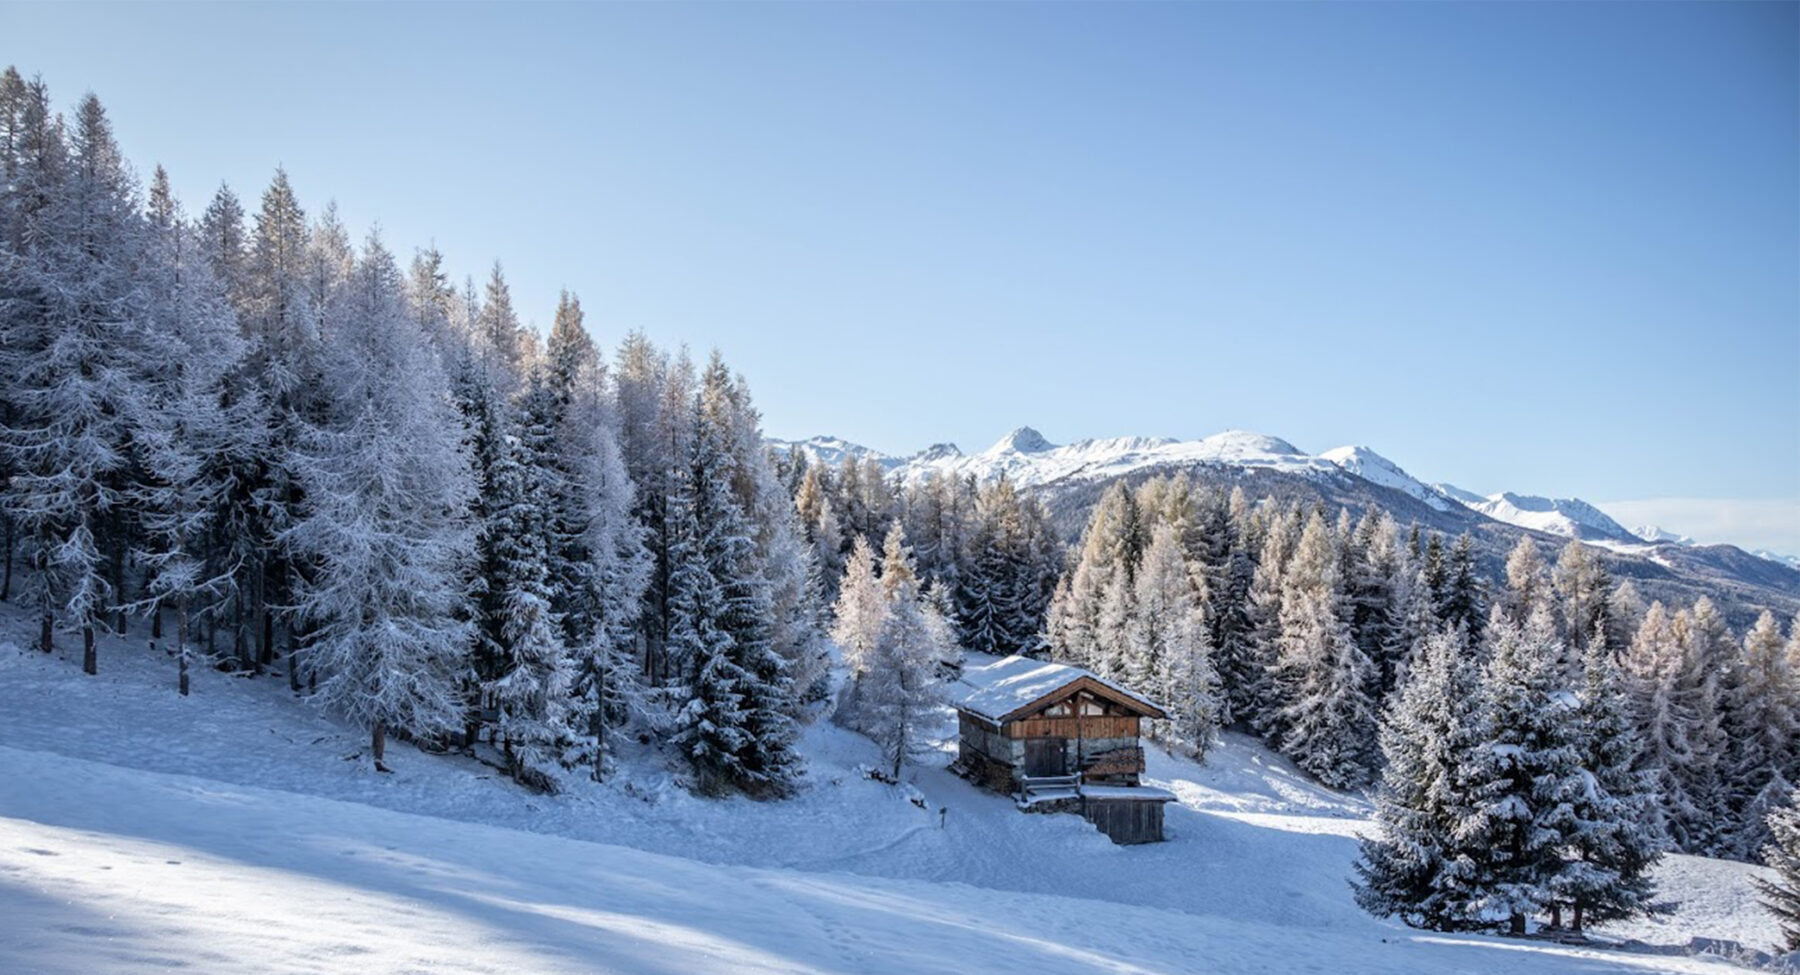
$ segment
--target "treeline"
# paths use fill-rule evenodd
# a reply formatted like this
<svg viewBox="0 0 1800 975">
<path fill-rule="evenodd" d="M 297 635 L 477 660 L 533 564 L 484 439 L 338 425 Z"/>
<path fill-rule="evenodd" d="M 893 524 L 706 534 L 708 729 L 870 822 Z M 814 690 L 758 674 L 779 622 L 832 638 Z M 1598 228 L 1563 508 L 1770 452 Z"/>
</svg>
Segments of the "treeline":
<svg viewBox="0 0 1800 975">
<path fill-rule="evenodd" d="M 451 285 L 438 252 L 419 251 L 406 269 L 375 235 L 354 247 L 330 206 L 309 216 L 279 170 L 251 216 L 224 186 L 196 220 L 185 216 L 160 167 L 142 194 L 98 99 L 87 95 L 68 119 L 53 112 L 46 86 L 8 69 L 0 79 L 0 527 L 6 562 L 0 598 L 22 597 L 39 613 L 41 649 L 78 633 L 88 674 L 98 670 L 95 634 L 143 626 L 180 661 L 182 693 L 193 658 L 254 673 L 280 669 L 291 686 L 367 728 L 378 766 L 387 734 L 486 755 L 521 781 L 548 789 L 572 769 L 599 778 L 623 726 L 676 746 L 701 790 L 782 795 L 799 775 L 793 720 L 824 688 L 821 582 L 811 545 L 766 452 L 749 391 L 716 354 L 703 368 L 631 334 L 608 365 L 585 328 L 579 300 L 565 293 L 545 341 L 521 326 L 498 263 L 483 287 Z"/>
<path fill-rule="evenodd" d="M 976 652 L 1000 655 L 1044 652 L 1044 617 L 1065 561 L 1065 547 L 1053 531 L 1044 507 L 1003 478 L 979 486 L 972 476 L 960 478 L 934 471 L 904 484 L 873 460 L 846 456 L 836 469 L 811 461 L 806 452 L 795 449 L 777 459 L 793 495 L 803 531 L 833 596 L 859 538 L 875 546 L 898 524 L 921 581 L 936 591 L 963 647 Z"/>
<path fill-rule="evenodd" d="M 1473 684 L 1456 698 L 1474 723 L 1499 721 L 1499 694 L 1516 691 L 1520 656 L 1545 655 L 1536 706 L 1572 735 L 1584 707 L 1617 707 L 1617 740 L 1588 746 L 1623 767 L 1656 844 L 1708 855 L 1753 859 L 1768 839 L 1765 816 L 1784 802 L 1800 776 L 1800 633 L 1784 634 L 1767 613 L 1739 640 L 1705 597 L 1691 607 L 1645 606 L 1629 581 L 1615 584 L 1591 549 L 1575 541 L 1564 545 L 1552 566 L 1526 537 L 1510 555 L 1503 580 L 1485 580 L 1476 569 L 1470 538 L 1448 540 L 1372 511 L 1359 518 L 1197 487 L 1181 475 L 1111 488 L 1098 503 L 1048 612 L 1049 644 L 1069 660 L 1158 694 L 1178 719 L 1156 733 L 1199 751 L 1221 726 L 1250 730 L 1329 786 L 1358 787 L 1405 772 L 1390 744 L 1410 683 L 1426 671 L 1432 647 L 1448 645 Z M 1591 757 L 1584 773 L 1604 782 L 1607 774 Z M 1496 742 L 1502 731 L 1490 723 L 1480 741 Z"/>
</svg>

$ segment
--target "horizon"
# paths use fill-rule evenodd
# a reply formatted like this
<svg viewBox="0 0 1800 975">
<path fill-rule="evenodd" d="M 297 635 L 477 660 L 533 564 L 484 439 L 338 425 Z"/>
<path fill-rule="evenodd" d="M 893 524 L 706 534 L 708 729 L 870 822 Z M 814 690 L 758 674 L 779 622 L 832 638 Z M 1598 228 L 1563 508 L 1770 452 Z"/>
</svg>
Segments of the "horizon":
<svg viewBox="0 0 1800 975">
<path fill-rule="evenodd" d="M 603 348 L 637 328 L 663 343 L 719 348 L 751 382 L 769 435 L 794 440 L 827 433 L 900 454 L 940 441 L 980 447 L 1025 422 L 1063 443 L 1098 437 L 1260 431 L 1314 451 L 1365 443 L 1427 483 L 1592 501 L 1631 529 L 1647 522 L 1703 540 L 1800 554 L 1800 94 L 1800 7 L 1727 5 L 1413 6 L 953 7 L 450 7 L 425 21 L 398 7 L 119 7 L 0 6 L 19 70 L 44 77 L 60 107 L 92 89 L 104 102 L 141 177 L 163 163 L 191 214 L 226 180 L 249 206 L 282 164 L 311 214 L 333 199 L 356 236 L 378 225 L 397 254 L 435 242 L 460 279 L 502 261 L 523 317 L 541 331 L 562 286 L 578 292 Z"/>
</svg>

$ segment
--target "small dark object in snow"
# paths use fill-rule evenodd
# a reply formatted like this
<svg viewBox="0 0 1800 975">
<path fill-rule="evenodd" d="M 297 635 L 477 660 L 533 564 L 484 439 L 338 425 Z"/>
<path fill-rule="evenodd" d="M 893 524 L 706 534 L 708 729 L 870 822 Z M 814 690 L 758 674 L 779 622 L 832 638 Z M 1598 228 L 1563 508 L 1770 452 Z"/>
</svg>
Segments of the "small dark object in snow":
<svg viewBox="0 0 1800 975">
<path fill-rule="evenodd" d="M 914 796 L 910 800 L 914 805 L 922 810 L 929 809 L 923 798 Z"/>
</svg>

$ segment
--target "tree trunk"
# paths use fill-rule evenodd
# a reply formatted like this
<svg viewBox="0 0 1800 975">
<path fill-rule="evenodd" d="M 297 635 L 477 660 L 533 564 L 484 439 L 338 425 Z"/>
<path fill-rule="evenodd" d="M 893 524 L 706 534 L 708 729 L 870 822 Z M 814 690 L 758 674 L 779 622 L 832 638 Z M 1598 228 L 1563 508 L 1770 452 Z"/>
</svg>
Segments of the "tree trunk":
<svg viewBox="0 0 1800 975">
<path fill-rule="evenodd" d="M 4 563 L 3 576 L 0 576 L 0 602 L 9 599 L 13 573 L 14 555 L 14 528 L 12 520 L 8 517 L 0 516 L 0 528 L 4 533 L 3 545 L 4 549 Z"/>
<path fill-rule="evenodd" d="M 161 605 L 159 604 L 152 610 L 151 621 L 151 637 L 153 641 L 162 639 L 163 635 L 163 622 Z"/>
<path fill-rule="evenodd" d="M 1550 927 L 1554 929 L 1560 929 L 1562 926 L 1562 905 L 1559 903 L 1553 903 L 1550 907 L 1551 912 Z"/>
<path fill-rule="evenodd" d="M 301 692 L 301 683 L 299 673 L 300 656 L 295 636 L 290 628 L 285 628 L 285 654 L 291 692 L 297 695 Z"/>
<path fill-rule="evenodd" d="M 48 654 L 53 652 L 53 631 L 54 627 L 53 614 L 47 611 L 42 615 L 39 645 L 41 651 Z"/>
<path fill-rule="evenodd" d="M 1509 933 L 1516 936 L 1522 936 L 1527 933 L 1526 924 L 1526 916 L 1522 913 L 1513 913 L 1510 917 Z"/>
<path fill-rule="evenodd" d="M 94 630 L 91 621 L 83 626 L 83 642 L 84 646 L 83 659 L 83 671 L 89 675 L 97 675 L 97 655 Z"/>
<path fill-rule="evenodd" d="M 1583 930 L 1583 906 L 1578 900 L 1572 907 L 1572 926 L 1571 930 L 1576 934 L 1581 934 Z"/>
<path fill-rule="evenodd" d="M 378 771 L 388 771 L 384 764 L 386 734 L 385 723 L 378 720 L 373 725 L 371 733 L 371 749 L 375 766 Z"/>
<path fill-rule="evenodd" d="M 187 614 L 185 598 L 177 601 L 176 620 L 176 647 L 179 665 L 179 692 L 181 696 L 189 696 L 190 680 L 189 674 L 190 658 L 187 642 Z M 160 610 L 156 616 L 156 624 L 160 625 Z"/>
</svg>

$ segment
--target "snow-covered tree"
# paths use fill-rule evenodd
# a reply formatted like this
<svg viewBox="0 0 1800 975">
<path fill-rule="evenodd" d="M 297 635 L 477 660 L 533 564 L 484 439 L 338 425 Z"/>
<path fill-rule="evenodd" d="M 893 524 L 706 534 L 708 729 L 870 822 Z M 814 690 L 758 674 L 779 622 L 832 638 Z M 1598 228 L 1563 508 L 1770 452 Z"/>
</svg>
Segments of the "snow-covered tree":
<svg viewBox="0 0 1800 975">
<path fill-rule="evenodd" d="M 235 578 L 229 567 L 209 557 L 220 511 L 234 483 L 234 471 L 252 461 L 258 446 L 256 401 L 232 395 L 230 381 L 245 351 L 226 290 L 167 190 L 166 178 L 159 166 L 149 222 L 149 258 L 146 264 L 154 343 L 165 357 L 166 367 L 155 374 L 142 414 L 134 418 L 133 440 L 142 470 L 129 500 L 138 508 L 143 534 L 137 555 L 149 574 L 142 602 L 158 619 L 153 635 L 160 636 L 161 610 L 175 611 L 174 653 L 179 661 L 179 691 L 188 694 L 195 619 L 206 617 L 234 593 Z"/>
<path fill-rule="evenodd" d="M 1384 713 L 1379 737 L 1385 762 L 1375 807 L 1380 833 L 1362 840 L 1355 894 L 1360 905 L 1377 916 L 1398 916 L 1409 925 L 1438 930 L 1466 930 L 1482 925 L 1466 883 L 1473 873 L 1473 861 L 1459 845 L 1457 830 L 1471 813 L 1472 800 L 1464 785 L 1464 772 L 1481 740 L 1477 674 L 1463 633 L 1439 630 L 1422 643 L 1416 659 Z"/>
<path fill-rule="evenodd" d="M 1154 529 L 1137 574 L 1132 618 L 1127 635 L 1126 676 L 1131 685 L 1160 703 L 1171 716 L 1166 732 L 1171 741 L 1187 748 L 1202 760 L 1219 732 L 1221 707 L 1218 678 L 1203 604 L 1175 526 L 1165 521 Z"/>
<path fill-rule="evenodd" d="M 1273 676 L 1280 731 L 1277 747 L 1301 767 L 1331 787 L 1344 788 L 1369 782 L 1376 770 L 1375 749 L 1378 712 L 1370 691 L 1376 682 L 1373 666 L 1351 635 L 1334 532 L 1317 511 L 1310 517 L 1282 581 L 1279 647 Z"/>
<path fill-rule="evenodd" d="M 1455 831 L 1459 847 L 1472 858 L 1465 881 L 1473 914 L 1506 918 L 1511 934 L 1525 934 L 1527 918 L 1555 904 L 1555 883 L 1564 870 L 1563 853 L 1577 834 L 1576 805 L 1591 780 L 1582 766 L 1574 714 L 1579 704 L 1558 664 L 1564 652 L 1548 607 L 1539 607 L 1522 627 L 1497 613 L 1488 628 L 1493 650 L 1482 680 L 1481 744 L 1473 751 L 1463 773 L 1470 809 Z"/>
<path fill-rule="evenodd" d="M 1758 880 L 1766 908 L 1779 920 L 1787 949 L 1800 952 L 1800 788 L 1789 797 L 1786 806 L 1770 814 L 1767 823 L 1772 839 L 1763 852 L 1765 862 L 1777 872 L 1774 882 Z"/>
<path fill-rule="evenodd" d="M 451 733 L 461 725 L 460 679 L 469 638 L 463 581 L 474 550 L 466 512 L 473 488 L 447 383 L 421 332 L 406 313 L 400 270 L 379 241 L 371 238 L 350 282 L 323 358 L 332 380 L 323 418 L 306 429 L 293 456 L 294 472 L 306 499 L 297 519 L 280 540 L 306 570 L 295 607 L 306 626 L 310 660 L 321 676 L 316 694 L 323 703 L 370 730 L 372 758 L 381 768 L 389 729 L 420 737 Z"/>
<path fill-rule="evenodd" d="M 1626 696 L 1620 671 L 1603 637 L 1589 640 L 1585 652 L 1580 703 L 1572 717 L 1584 782 L 1571 801 L 1572 822 L 1562 866 L 1550 884 L 1557 906 L 1569 905 L 1572 930 L 1580 932 L 1586 923 L 1626 919 L 1646 912 L 1652 893 L 1648 870 L 1659 860 L 1662 838 L 1655 828 L 1651 808 L 1655 798 L 1653 776 L 1637 768 L 1639 745 L 1625 706 Z"/>
<path fill-rule="evenodd" d="M 151 343 L 146 235 L 130 170 L 119 152 L 105 110 L 91 94 L 79 102 L 66 144 L 38 89 L 26 106 L 18 171 L 9 194 L 15 237 L 6 247 L 0 295 L 0 375 L 7 376 L 0 448 L 11 474 L 3 502 L 8 519 L 31 543 L 40 648 L 52 650 L 53 628 L 60 623 L 82 633 L 84 671 L 97 672 L 95 636 L 120 598 L 131 528 L 125 494 L 132 482 L 131 419 L 144 413 L 149 371 L 164 364 Z"/>
<path fill-rule="evenodd" d="M 921 589 L 900 524 L 891 525 L 884 546 L 882 581 L 886 608 L 869 667 L 858 676 L 856 724 L 880 746 L 894 777 L 898 778 L 906 761 L 921 747 L 926 719 L 940 696 L 935 675 L 939 662 L 955 655 L 954 631 Z"/>
<path fill-rule="evenodd" d="M 876 646 L 887 612 L 887 599 L 876 570 L 874 553 L 867 540 L 859 537 L 853 543 L 834 608 L 831 636 L 840 648 L 845 666 L 852 678 L 868 671 L 873 664 Z"/>
<path fill-rule="evenodd" d="M 1767 842 L 1765 817 L 1794 788 L 1794 776 L 1800 768 L 1800 675 L 1793 674 L 1783 656 L 1783 638 L 1772 613 L 1764 612 L 1745 636 L 1742 651 L 1725 672 L 1720 698 L 1725 745 L 1720 772 L 1728 816 L 1720 849 L 1725 855 L 1749 859 Z"/>
</svg>

